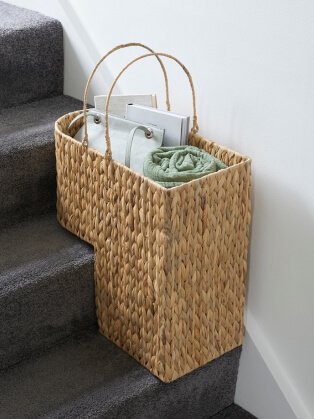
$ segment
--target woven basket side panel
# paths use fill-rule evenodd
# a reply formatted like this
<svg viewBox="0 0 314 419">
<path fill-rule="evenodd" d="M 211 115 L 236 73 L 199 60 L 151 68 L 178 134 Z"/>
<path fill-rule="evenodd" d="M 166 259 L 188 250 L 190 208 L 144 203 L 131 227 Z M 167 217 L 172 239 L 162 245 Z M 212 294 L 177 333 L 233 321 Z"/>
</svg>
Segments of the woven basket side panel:
<svg viewBox="0 0 314 419">
<path fill-rule="evenodd" d="M 243 312 L 245 296 L 245 283 L 250 217 L 250 161 L 197 182 L 190 183 L 177 190 L 170 191 L 170 226 L 165 229 L 169 237 L 166 254 L 166 284 L 163 308 L 164 312 L 165 338 L 161 340 L 160 352 L 164 354 L 165 381 L 171 381 L 234 348 L 242 344 L 243 334 Z"/>
<path fill-rule="evenodd" d="M 75 234 L 80 236 L 80 221 L 81 209 L 79 191 L 79 179 L 80 169 L 79 171 L 80 162 L 74 146 L 61 135 L 57 132 L 55 136 L 57 175 L 57 208 L 58 218 L 61 224 Z"/>
<path fill-rule="evenodd" d="M 164 254 L 165 249 L 162 242 L 160 227 L 163 221 L 163 200 L 160 188 L 150 187 L 148 181 L 120 166 L 112 161 L 107 168 L 107 173 L 104 179 L 105 200 L 100 205 L 105 205 L 106 211 L 105 218 L 106 222 L 97 226 L 95 237 L 103 237 L 102 241 L 96 240 L 96 291 L 100 329 L 103 334 L 122 348 L 153 372 L 158 375 L 160 372 L 156 363 L 159 345 L 159 335 L 160 325 L 158 320 L 159 310 L 162 305 L 160 299 L 163 294 L 163 283 L 165 279 L 163 264 L 165 259 Z"/>
<path fill-rule="evenodd" d="M 233 151 L 221 146 L 213 141 L 208 140 L 201 136 L 197 134 L 189 134 L 189 144 L 190 144 L 205 150 L 209 153 L 213 155 L 224 162 L 229 167 L 248 160 L 248 158 L 237 153 Z"/>
<path fill-rule="evenodd" d="M 65 134 L 61 134 L 60 131 L 66 132 L 66 128 L 74 117 L 76 113 L 66 115 L 56 123 L 59 128 L 55 133 L 56 162 L 57 170 L 57 212 L 59 222 L 67 229 L 82 239 L 93 244 L 94 225 L 99 216 L 99 205 L 94 205 L 98 198 L 99 191 L 97 190 L 101 187 L 100 178 L 101 166 L 103 161 L 102 157 L 90 148 L 86 154 L 80 144 Z"/>
</svg>

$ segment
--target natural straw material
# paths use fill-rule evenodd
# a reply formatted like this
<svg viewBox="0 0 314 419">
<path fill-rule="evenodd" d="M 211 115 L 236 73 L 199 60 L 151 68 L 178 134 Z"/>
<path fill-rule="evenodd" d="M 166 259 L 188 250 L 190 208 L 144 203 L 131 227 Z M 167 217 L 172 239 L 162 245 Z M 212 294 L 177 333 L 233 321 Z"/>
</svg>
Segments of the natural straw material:
<svg viewBox="0 0 314 419">
<path fill-rule="evenodd" d="M 242 344 L 243 335 L 243 314 L 251 203 L 250 198 L 251 183 L 250 162 L 248 158 L 197 135 L 197 119 L 195 110 L 192 130 L 189 136 L 189 143 L 208 152 L 224 162 L 228 168 L 174 188 L 166 189 L 111 159 L 109 130 L 106 131 L 107 152 L 105 156 L 72 138 L 82 122 L 75 123 L 68 133 L 68 126 L 78 112 L 65 115 L 56 122 L 57 198 L 58 219 L 65 228 L 93 245 L 95 249 L 95 276 L 97 316 L 101 333 L 121 347 L 162 380 L 169 382 Z M 189 76 L 195 106 L 195 96 L 193 82 L 186 68 L 182 66 Z M 173 57 L 158 52 L 158 56 Z M 111 88 L 106 108 L 108 112 Z"/>
<path fill-rule="evenodd" d="M 87 105 L 88 93 L 91 82 L 97 70 L 104 60 L 108 58 L 111 54 L 120 49 L 131 47 L 141 47 L 149 51 L 155 55 L 161 67 L 163 73 L 165 84 L 166 99 L 166 103 L 167 111 L 170 111 L 169 90 L 167 73 L 163 63 L 159 56 L 155 54 L 153 50 L 149 47 L 141 43 L 128 43 L 126 44 L 119 45 L 113 48 L 98 61 L 90 75 L 85 88 L 83 101 L 84 105 L 83 109 L 84 113 L 84 136 L 83 145 L 88 147 L 88 136 L 86 120 L 87 110 Z"/>
</svg>

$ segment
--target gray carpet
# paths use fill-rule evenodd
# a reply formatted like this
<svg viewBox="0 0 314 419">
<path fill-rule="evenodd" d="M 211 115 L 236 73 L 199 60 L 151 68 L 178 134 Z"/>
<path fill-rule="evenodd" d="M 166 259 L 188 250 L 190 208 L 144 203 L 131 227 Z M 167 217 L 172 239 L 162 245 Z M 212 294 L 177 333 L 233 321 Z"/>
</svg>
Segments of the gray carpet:
<svg viewBox="0 0 314 419">
<path fill-rule="evenodd" d="M 94 297 L 93 268 L 94 252 L 91 247 L 59 227 L 54 213 L 37 219 L 31 220 L 7 229 L 3 229 L 0 234 L 0 369 L 17 362 L 35 352 L 47 348 L 72 334 L 88 329 L 96 329 Z"/>
<path fill-rule="evenodd" d="M 90 246 L 65 231 L 57 224 L 54 210 L 56 197 L 54 134 L 54 121 L 62 115 L 82 107 L 79 101 L 62 95 L 63 77 L 63 38 L 61 24 L 55 20 L 30 11 L 0 2 L 0 244 L 0 419 L 53 418 L 167 419 L 249 418 L 234 415 L 241 411 L 233 404 L 241 348 L 237 348 L 216 360 L 170 384 L 162 383 L 123 351 L 97 333 L 95 311 L 93 271 L 94 252 Z"/>
<path fill-rule="evenodd" d="M 38 99 L 62 94 L 63 88 L 63 32 L 60 22 L 32 11 L 16 7 L 0 1 L 0 109 Z"/>
<path fill-rule="evenodd" d="M 0 200 L 0 227 L 9 225 L 22 220 L 30 216 L 41 214 L 55 207 L 56 197 L 56 179 L 54 137 L 54 124 L 56 119 L 63 114 L 82 108 L 81 102 L 66 96 L 59 96 L 52 98 L 46 99 L 6 109 L 0 110 L 0 196 L 6 198 Z"/>
<path fill-rule="evenodd" d="M 185 419 L 207 418 L 232 403 L 240 353 L 240 349 L 234 350 L 188 375 L 170 384 L 163 384 L 124 352 L 103 337 L 88 334 L 63 344 L 37 358 L 12 368 L 0 376 L 0 418 L 32 418 L 36 417 L 55 418 L 134 418 L 138 419 L 157 418 Z"/>
</svg>

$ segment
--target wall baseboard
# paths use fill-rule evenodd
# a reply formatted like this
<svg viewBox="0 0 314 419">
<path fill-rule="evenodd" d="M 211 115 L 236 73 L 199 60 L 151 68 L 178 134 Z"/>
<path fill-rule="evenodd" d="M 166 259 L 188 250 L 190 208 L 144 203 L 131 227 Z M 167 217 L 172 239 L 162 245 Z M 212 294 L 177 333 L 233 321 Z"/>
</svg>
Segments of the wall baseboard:
<svg viewBox="0 0 314 419">
<path fill-rule="evenodd" d="M 251 312 L 247 309 L 246 314 L 246 333 L 240 365 L 236 396 L 236 402 L 256 415 L 261 419 L 291 419 L 295 418 L 302 419 L 311 419 L 310 413 L 303 402 L 301 397 L 274 351 Z"/>
</svg>

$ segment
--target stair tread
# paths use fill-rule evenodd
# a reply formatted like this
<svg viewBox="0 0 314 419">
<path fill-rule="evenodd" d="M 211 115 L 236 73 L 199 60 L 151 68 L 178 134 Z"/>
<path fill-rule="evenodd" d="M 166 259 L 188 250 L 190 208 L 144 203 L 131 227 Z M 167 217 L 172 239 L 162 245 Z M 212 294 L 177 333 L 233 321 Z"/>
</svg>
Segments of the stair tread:
<svg viewBox="0 0 314 419">
<path fill-rule="evenodd" d="M 157 418 L 200 418 L 208 417 L 232 402 L 233 398 L 240 350 L 236 349 L 172 383 L 165 385 L 124 352 L 102 336 L 92 333 L 87 333 L 78 338 L 73 338 L 36 358 L 10 368 L 0 376 L 1 399 L 0 408 L 0 417 L 13 418 L 33 417 L 62 418 L 90 417 L 95 418 L 105 417 L 116 418 Z"/>
<path fill-rule="evenodd" d="M 1 1 L 0 4 L 0 13 L 1 17 L 0 24 L 0 36 L 7 33 L 34 27 L 45 24 L 56 20 L 52 18 L 31 10 L 15 6 Z"/>
<path fill-rule="evenodd" d="M 54 129 L 55 121 L 64 114 L 82 108 L 82 102 L 66 95 L 61 95 L 50 98 L 43 99 L 13 107 L 0 109 L 0 155 L 13 152 L 27 147 L 32 148 L 48 143 L 54 144 Z"/>
<path fill-rule="evenodd" d="M 21 276 L 16 275 L 19 273 L 29 281 L 38 281 L 41 275 L 48 275 L 54 271 L 64 269 L 70 263 L 82 264 L 93 260 L 93 250 L 91 247 L 63 229 L 57 222 L 55 213 L 51 213 L 38 218 L 29 220 L 5 229 L 0 232 L 0 293 L 7 292 L 16 285 L 13 280 L 21 281 Z"/>
</svg>

